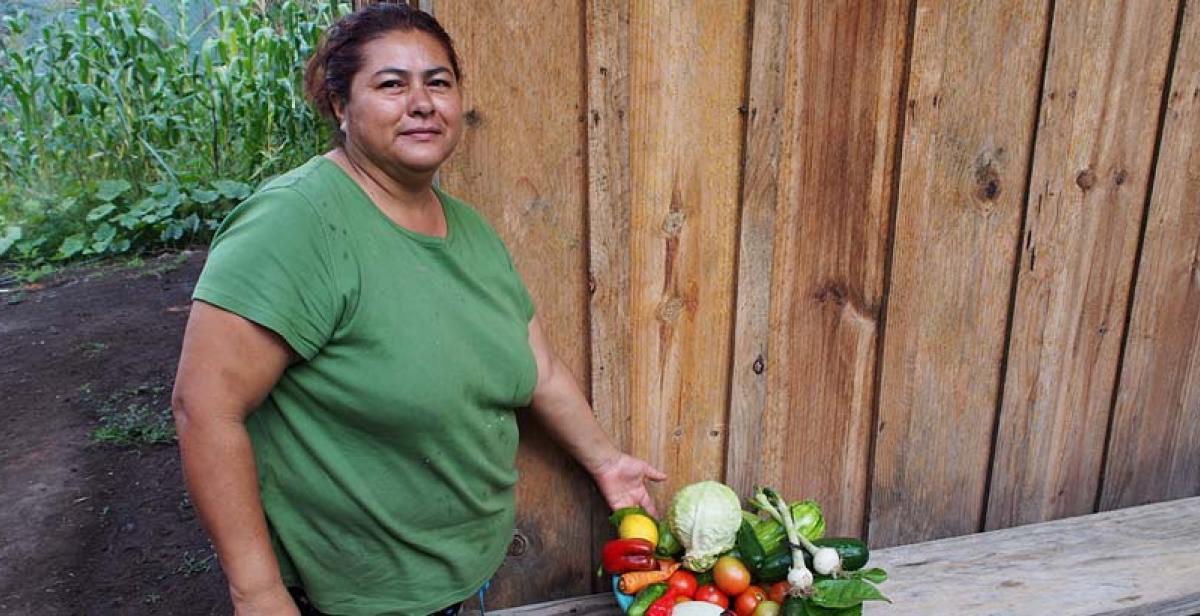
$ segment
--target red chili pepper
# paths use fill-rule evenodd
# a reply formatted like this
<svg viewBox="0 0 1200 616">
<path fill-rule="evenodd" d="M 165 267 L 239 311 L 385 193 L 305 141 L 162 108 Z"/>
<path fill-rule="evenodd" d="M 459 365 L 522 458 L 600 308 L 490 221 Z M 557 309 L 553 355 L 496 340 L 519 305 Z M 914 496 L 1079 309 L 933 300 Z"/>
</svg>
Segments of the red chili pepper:
<svg viewBox="0 0 1200 616">
<path fill-rule="evenodd" d="M 632 538 L 611 540 L 604 545 L 602 552 L 603 567 L 609 574 L 619 574 L 631 571 L 646 571 L 656 569 L 658 564 L 654 557 L 654 545 L 644 539 Z"/>
<path fill-rule="evenodd" d="M 668 589 L 667 593 L 653 603 L 646 611 L 644 616 L 670 616 L 676 603 L 678 592 L 674 587 Z"/>
</svg>

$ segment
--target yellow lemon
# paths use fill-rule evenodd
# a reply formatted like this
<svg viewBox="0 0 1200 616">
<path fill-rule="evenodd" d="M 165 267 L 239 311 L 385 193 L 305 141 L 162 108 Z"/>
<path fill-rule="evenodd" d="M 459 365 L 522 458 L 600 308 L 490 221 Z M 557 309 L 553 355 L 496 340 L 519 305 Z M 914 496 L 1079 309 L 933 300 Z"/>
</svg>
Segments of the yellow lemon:
<svg viewBox="0 0 1200 616">
<path fill-rule="evenodd" d="M 658 537 L 658 532 L 657 525 L 653 519 L 643 514 L 634 513 L 624 517 L 620 523 L 618 529 L 618 536 L 622 539 L 638 538 L 648 540 L 652 545 L 657 545 Z"/>
</svg>

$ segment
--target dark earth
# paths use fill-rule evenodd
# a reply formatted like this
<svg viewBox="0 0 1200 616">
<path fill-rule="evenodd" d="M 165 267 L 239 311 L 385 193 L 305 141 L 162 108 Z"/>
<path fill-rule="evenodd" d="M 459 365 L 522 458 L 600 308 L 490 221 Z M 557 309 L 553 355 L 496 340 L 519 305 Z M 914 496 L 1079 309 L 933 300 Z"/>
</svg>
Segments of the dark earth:
<svg viewBox="0 0 1200 616">
<path fill-rule="evenodd" d="M 25 286 L 9 275 L 0 286 L 0 615 L 229 614 L 231 610 L 217 561 L 186 494 L 169 417 L 169 399 L 192 288 L 203 262 L 204 252 L 186 252 L 149 258 L 138 264 L 123 263 L 72 269 Z"/>
</svg>

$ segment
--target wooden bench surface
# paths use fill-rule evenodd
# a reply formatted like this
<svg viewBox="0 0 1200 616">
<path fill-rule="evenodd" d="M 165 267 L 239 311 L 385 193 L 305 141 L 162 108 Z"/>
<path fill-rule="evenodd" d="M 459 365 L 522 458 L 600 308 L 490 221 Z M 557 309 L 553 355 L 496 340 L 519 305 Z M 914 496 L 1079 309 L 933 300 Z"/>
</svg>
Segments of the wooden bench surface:
<svg viewBox="0 0 1200 616">
<path fill-rule="evenodd" d="M 954 614 L 964 616 L 1002 615 L 1107 616 L 1142 614 L 1160 616 L 1200 614 L 1200 497 L 1196 497 L 1031 525 L 879 550 L 872 554 L 870 565 L 886 568 L 891 578 L 880 587 L 895 603 L 868 603 L 865 614 L 882 616 Z M 621 616 L 611 595 L 603 594 L 489 612 L 497 616 Z"/>
</svg>

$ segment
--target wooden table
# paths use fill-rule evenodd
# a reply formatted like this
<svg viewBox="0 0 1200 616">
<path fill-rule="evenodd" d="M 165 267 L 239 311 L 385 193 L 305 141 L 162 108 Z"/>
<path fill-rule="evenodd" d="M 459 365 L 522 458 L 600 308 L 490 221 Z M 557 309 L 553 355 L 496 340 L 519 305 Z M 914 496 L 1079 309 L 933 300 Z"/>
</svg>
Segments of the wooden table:
<svg viewBox="0 0 1200 616">
<path fill-rule="evenodd" d="M 1200 497 L 1196 497 L 1031 525 L 879 550 L 872 554 L 871 565 L 885 568 L 892 577 L 880 588 L 895 601 L 891 604 L 869 603 L 864 613 L 871 616 L 934 615 L 978 616 L 991 615 L 1111 616 L 1126 615 L 1184 616 L 1200 613 Z M 496 616 L 621 616 L 611 595 L 603 594 L 489 612 Z"/>
</svg>

